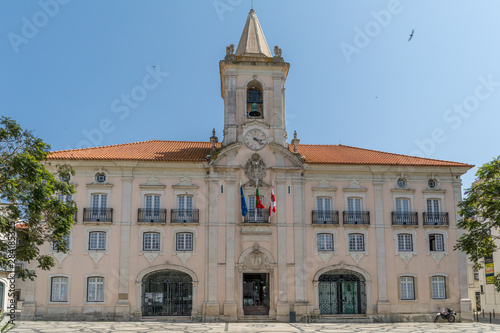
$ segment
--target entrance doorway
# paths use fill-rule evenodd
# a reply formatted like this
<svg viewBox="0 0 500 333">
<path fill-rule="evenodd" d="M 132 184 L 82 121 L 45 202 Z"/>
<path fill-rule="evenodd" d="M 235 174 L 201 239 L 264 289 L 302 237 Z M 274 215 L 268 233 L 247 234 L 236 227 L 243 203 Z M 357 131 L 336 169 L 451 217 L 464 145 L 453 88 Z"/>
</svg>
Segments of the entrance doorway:
<svg viewBox="0 0 500 333">
<path fill-rule="evenodd" d="M 319 279 L 319 301 L 320 313 L 325 315 L 330 314 L 361 314 L 365 313 L 366 309 L 365 288 L 364 277 L 358 273 L 346 270 L 334 270 L 321 275 Z"/>
<path fill-rule="evenodd" d="M 269 273 L 243 273 L 243 305 L 244 315 L 269 315 Z"/>
<path fill-rule="evenodd" d="M 178 271 L 170 270 L 155 272 L 144 277 L 142 285 L 142 316 L 190 316 L 192 307 L 192 280 L 189 275 Z"/>
</svg>

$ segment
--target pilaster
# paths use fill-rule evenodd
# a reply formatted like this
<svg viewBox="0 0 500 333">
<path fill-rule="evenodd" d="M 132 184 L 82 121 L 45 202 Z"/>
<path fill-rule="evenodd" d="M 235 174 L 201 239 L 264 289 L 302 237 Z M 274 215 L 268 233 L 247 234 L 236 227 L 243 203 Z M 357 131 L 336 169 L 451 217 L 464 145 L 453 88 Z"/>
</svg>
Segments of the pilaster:
<svg viewBox="0 0 500 333">
<path fill-rule="evenodd" d="M 204 315 L 210 317 L 219 315 L 218 290 L 218 207 L 218 196 L 219 174 L 211 170 L 206 180 L 207 186 L 207 195 L 206 240 L 207 247 L 206 252 L 206 295 L 204 307 Z"/>
<path fill-rule="evenodd" d="M 226 297 L 224 305 L 224 314 L 226 320 L 235 321 L 237 318 L 237 308 L 235 298 L 235 218 L 236 214 L 235 210 L 236 184 L 236 179 L 234 173 L 232 172 L 226 176 L 226 224 L 226 254 L 225 291 Z"/>
<path fill-rule="evenodd" d="M 294 206 L 293 210 L 294 216 L 294 242 L 295 264 L 295 299 L 296 305 L 294 306 L 303 305 L 297 303 L 307 303 L 306 265 L 305 244 L 306 244 L 305 237 L 305 219 L 304 184 L 305 182 L 301 175 L 296 175 L 292 181 L 293 185 L 293 198 Z"/>
<path fill-rule="evenodd" d="M 467 275 L 467 257 L 465 253 L 461 251 L 458 252 L 459 262 L 459 272 L 460 294 L 460 314 L 462 322 L 473 322 L 472 302 L 469 298 L 468 292 Z M 461 187 L 462 183 L 460 177 L 454 175 L 455 179 L 453 181 L 454 207 L 458 207 L 458 204 L 462 197 Z M 457 239 L 461 237 L 464 233 L 463 229 L 457 229 Z M 455 221 L 458 221 L 461 217 L 456 208 L 456 212 L 455 217 Z"/>
<path fill-rule="evenodd" d="M 133 183 L 132 171 L 126 171 L 124 176 L 122 178 L 122 195 L 121 214 L 122 218 L 120 222 L 120 248 L 119 271 L 119 280 L 118 301 L 115 308 L 116 320 L 123 320 L 128 321 L 130 316 L 129 290 L 130 260 L 130 245 L 131 223 L 132 190 L 132 181 Z"/>
<path fill-rule="evenodd" d="M 375 219 L 376 235 L 377 257 L 377 287 L 378 291 L 377 312 L 380 313 L 386 313 L 390 312 L 390 305 L 387 296 L 387 281 L 386 262 L 385 239 L 384 214 L 383 189 L 383 181 L 381 175 L 375 175 L 375 179 L 373 182 L 375 206 Z M 371 307 L 371 304 L 367 304 L 367 307 Z"/>
</svg>

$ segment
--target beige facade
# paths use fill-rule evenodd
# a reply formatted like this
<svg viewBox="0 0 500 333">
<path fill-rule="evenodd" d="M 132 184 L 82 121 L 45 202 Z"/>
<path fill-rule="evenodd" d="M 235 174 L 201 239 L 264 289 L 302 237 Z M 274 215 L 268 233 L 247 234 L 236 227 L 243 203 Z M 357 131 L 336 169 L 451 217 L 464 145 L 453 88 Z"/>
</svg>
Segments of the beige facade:
<svg viewBox="0 0 500 333">
<path fill-rule="evenodd" d="M 277 46 L 272 57 L 255 13 L 251 10 L 238 47 L 228 46 L 225 59 L 219 62 L 224 103 L 224 138 L 220 144 L 215 134 L 205 143 L 155 141 L 53 153 L 50 159 L 71 164 L 77 174 L 71 180 L 76 187 L 75 201 L 80 210 L 69 240 L 68 254 L 53 253 L 58 265 L 49 272 L 37 270 L 37 279 L 27 287 L 23 308 L 23 318 L 136 320 L 151 316 L 172 317 L 187 316 L 195 320 L 215 320 L 234 321 L 249 318 L 265 318 L 287 322 L 293 314 L 300 320 L 352 316 L 378 321 L 407 320 L 428 320 L 441 307 L 453 307 L 466 321 L 472 318 L 467 285 L 467 265 L 465 256 L 452 249 L 460 233 L 456 226 L 456 206 L 461 197 L 461 176 L 471 167 L 466 164 L 425 159 L 342 146 L 300 145 L 296 135 L 288 144 L 285 123 L 285 83 L 289 68 Z M 255 209 L 256 184 L 265 206 L 269 206 L 271 187 L 276 195 L 277 213 L 268 219 L 266 210 Z M 243 189 L 249 213 L 242 217 L 240 189 Z M 52 252 L 48 243 L 43 249 Z"/>
</svg>

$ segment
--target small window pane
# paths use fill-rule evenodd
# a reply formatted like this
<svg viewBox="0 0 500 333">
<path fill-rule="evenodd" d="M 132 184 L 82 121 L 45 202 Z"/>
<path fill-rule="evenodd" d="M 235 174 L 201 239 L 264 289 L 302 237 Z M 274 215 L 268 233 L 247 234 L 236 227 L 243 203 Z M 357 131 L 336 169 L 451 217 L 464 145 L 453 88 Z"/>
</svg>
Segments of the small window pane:
<svg viewBox="0 0 500 333">
<path fill-rule="evenodd" d="M 176 247 L 177 251 L 192 251 L 193 249 L 193 234 L 191 233 L 177 233 L 176 238 Z"/>
<path fill-rule="evenodd" d="M 435 299 L 445 299 L 446 297 L 446 288 L 445 277 L 443 276 L 435 276 L 433 277 L 432 278 L 432 298 Z"/>
<path fill-rule="evenodd" d="M 155 232 L 149 232 L 143 234 L 143 250 L 148 251 L 159 251 L 160 247 L 160 234 Z"/>
<path fill-rule="evenodd" d="M 318 234 L 317 240 L 318 244 L 318 251 L 333 251 L 333 235 L 331 234 Z"/>
<path fill-rule="evenodd" d="M 93 278 L 88 278 L 87 297 L 87 301 L 92 302 L 103 302 L 104 300 L 104 278 L 100 277 L 91 277 Z"/>
<path fill-rule="evenodd" d="M 401 277 L 400 280 L 400 289 L 401 299 L 404 300 L 411 300 L 415 299 L 414 286 L 414 281 L 413 277 Z"/>
<path fill-rule="evenodd" d="M 67 299 L 68 293 L 68 279 L 65 277 L 55 277 L 51 279 L 51 301 L 54 302 L 67 302 L 68 298 Z"/>
<path fill-rule="evenodd" d="M 408 234 L 399 234 L 398 237 L 398 251 L 401 252 L 409 252 L 413 251 L 413 248 L 412 235 Z"/>
</svg>

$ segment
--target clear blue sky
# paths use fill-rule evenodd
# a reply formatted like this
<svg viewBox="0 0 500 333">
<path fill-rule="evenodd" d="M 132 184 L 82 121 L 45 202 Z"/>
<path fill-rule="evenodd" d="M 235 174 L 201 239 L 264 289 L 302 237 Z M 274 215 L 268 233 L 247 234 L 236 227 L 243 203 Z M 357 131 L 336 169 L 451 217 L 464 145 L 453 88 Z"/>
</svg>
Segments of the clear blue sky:
<svg viewBox="0 0 500 333">
<path fill-rule="evenodd" d="M 295 129 L 303 144 L 341 144 L 403 154 L 418 154 L 428 157 L 480 165 L 499 155 L 500 67 L 500 1 L 421 0 L 335 1 L 255 0 L 254 6 L 271 51 L 278 44 L 282 49 L 284 58 L 291 66 L 286 86 L 287 127 L 290 139 Z M 155 139 L 170 140 L 207 141 L 214 126 L 222 139 L 223 113 L 218 62 L 225 56 L 225 45 L 238 43 L 250 6 L 251 0 L 152 0 L 148 1 L 48 0 L 35 1 L 1 0 L 0 5 L 0 87 L 1 114 L 14 118 L 24 127 L 33 130 L 56 150 L 91 145 L 106 145 Z M 142 82 L 152 67 L 163 74 L 156 81 Z M 468 187 L 474 178 L 475 168 L 464 177 L 464 187 Z M 126 102 L 122 97 L 133 93 L 138 100 Z M 414 28 L 414 37 L 408 42 L 409 35 Z"/>
</svg>

